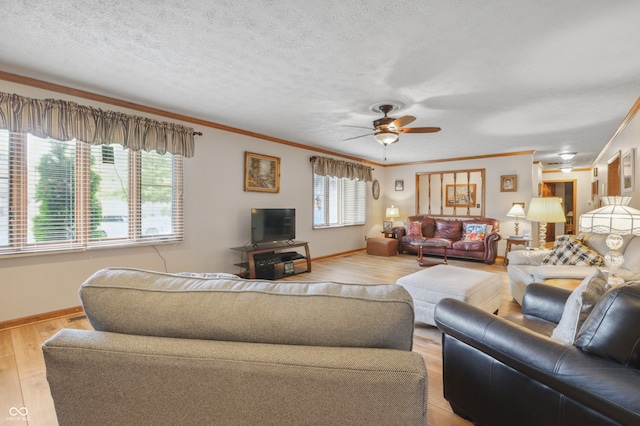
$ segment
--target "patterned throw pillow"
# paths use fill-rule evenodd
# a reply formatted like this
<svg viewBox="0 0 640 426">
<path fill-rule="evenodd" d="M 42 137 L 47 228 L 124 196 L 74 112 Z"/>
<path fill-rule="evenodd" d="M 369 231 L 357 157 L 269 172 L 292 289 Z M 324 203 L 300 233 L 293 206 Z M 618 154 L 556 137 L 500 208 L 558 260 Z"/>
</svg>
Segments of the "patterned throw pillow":
<svg viewBox="0 0 640 426">
<path fill-rule="evenodd" d="M 582 244 L 580 240 L 569 235 L 565 235 L 558 238 L 555 243 L 554 248 L 542 261 L 542 264 L 557 265 L 569 265 L 592 266 L 604 266 L 604 260 L 603 256 Z"/>
<path fill-rule="evenodd" d="M 422 226 L 421 222 L 417 221 L 416 221 L 408 223 L 408 229 L 407 227 L 408 232 L 407 236 L 415 236 L 422 237 Z"/>
<path fill-rule="evenodd" d="M 464 241 L 483 241 L 486 234 L 491 232 L 492 226 L 484 224 L 467 224 L 465 230 L 465 236 Z"/>
</svg>

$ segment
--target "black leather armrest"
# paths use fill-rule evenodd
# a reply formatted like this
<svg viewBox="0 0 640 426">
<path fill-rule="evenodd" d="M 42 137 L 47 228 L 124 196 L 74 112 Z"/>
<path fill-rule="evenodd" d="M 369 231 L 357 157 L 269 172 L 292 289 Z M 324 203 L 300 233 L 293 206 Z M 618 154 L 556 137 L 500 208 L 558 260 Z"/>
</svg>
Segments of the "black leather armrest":
<svg viewBox="0 0 640 426">
<path fill-rule="evenodd" d="M 508 365 L 517 364 L 517 369 L 526 373 L 536 375 L 541 371 L 552 372 L 558 360 L 568 350 L 567 346 L 497 316 L 455 299 L 443 299 L 435 307 L 435 323 L 440 330 L 471 346 L 486 353 Z"/>
<path fill-rule="evenodd" d="M 640 392 L 640 371 L 606 359 L 587 354 L 574 346 L 563 344 L 460 301 L 453 299 L 444 299 L 435 306 L 435 324 L 448 336 L 452 337 L 469 346 L 470 350 L 477 350 L 551 388 L 587 406 L 595 408 L 622 423 L 640 421 L 640 409 L 637 396 Z"/>
<path fill-rule="evenodd" d="M 541 283 L 533 283 L 528 285 L 523 298 L 522 309 L 523 314 L 537 317 L 557 324 L 561 319 L 566 301 L 572 291 L 569 290 Z"/>
</svg>

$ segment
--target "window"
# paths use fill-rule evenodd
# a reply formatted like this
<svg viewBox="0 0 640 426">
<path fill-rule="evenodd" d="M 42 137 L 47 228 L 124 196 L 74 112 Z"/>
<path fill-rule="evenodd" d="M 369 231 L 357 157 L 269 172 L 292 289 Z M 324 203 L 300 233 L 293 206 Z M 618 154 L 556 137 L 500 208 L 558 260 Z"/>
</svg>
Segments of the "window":
<svg viewBox="0 0 640 426">
<path fill-rule="evenodd" d="M 160 155 L 155 152 L 135 152 L 118 145 L 91 145 L 73 140 L 64 142 L 0 130 L 0 255 L 22 254 L 63 250 L 81 250 L 105 246 L 153 243 L 182 240 L 182 157 L 168 153 Z"/>
<path fill-rule="evenodd" d="M 318 175 L 314 173 L 314 228 L 318 228 L 335 226 L 362 225 L 365 221 L 365 204 L 366 184 L 364 181 Z"/>
</svg>

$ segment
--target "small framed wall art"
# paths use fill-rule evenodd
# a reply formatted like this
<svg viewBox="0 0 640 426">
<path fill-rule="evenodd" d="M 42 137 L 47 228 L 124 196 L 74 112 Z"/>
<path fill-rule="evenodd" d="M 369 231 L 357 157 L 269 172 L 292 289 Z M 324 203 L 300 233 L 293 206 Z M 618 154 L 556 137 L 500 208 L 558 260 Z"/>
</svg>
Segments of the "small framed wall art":
<svg viewBox="0 0 640 426">
<path fill-rule="evenodd" d="M 280 185 L 280 158 L 263 155 L 249 152 L 245 152 L 245 177 L 244 190 L 248 191 L 278 193 Z"/>
<path fill-rule="evenodd" d="M 396 180 L 395 181 L 395 190 L 398 191 L 403 191 L 404 189 L 404 180 L 400 179 Z"/>
<path fill-rule="evenodd" d="M 500 191 L 503 192 L 516 192 L 517 190 L 517 175 L 502 175 L 501 178 Z"/>
<path fill-rule="evenodd" d="M 622 180 L 622 193 L 631 193 L 634 191 L 635 183 L 635 148 L 631 148 L 622 155 L 622 174 L 621 172 Z"/>
</svg>

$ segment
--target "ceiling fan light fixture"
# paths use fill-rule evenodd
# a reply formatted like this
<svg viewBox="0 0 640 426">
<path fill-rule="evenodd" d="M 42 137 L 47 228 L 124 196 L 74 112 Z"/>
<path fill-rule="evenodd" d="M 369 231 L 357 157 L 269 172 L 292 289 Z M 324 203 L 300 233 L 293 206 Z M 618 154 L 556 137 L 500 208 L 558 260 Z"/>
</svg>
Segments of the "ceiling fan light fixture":
<svg viewBox="0 0 640 426">
<path fill-rule="evenodd" d="M 374 137 L 376 141 L 385 146 L 392 144 L 398 141 L 398 133 L 393 132 L 389 131 L 380 131 L 375 134 Z"/>
</svg>

